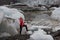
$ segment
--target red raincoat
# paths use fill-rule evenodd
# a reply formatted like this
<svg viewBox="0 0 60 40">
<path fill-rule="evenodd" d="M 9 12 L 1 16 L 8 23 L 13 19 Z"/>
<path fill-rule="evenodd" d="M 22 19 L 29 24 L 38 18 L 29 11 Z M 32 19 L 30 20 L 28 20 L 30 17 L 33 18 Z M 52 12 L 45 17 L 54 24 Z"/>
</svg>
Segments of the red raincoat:
<svg viewBox="0 0 60 40">
<path fill-rule="evenodd" d="M 19 19 L 21 27 L 23 27 L 24 23 L 24 22 L 23 18 L 19 17 L 21 18 Z"/>
</svg>

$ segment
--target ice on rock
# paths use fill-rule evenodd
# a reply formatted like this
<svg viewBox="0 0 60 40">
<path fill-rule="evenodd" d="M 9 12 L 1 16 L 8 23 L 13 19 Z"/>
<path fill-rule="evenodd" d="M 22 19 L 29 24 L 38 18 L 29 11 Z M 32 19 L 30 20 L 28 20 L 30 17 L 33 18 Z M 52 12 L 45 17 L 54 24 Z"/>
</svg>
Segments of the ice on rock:
<svg viewBox="0 0 60 40">
<path fill-rule="evenodd" d="M 54 12 L 53 10 L 52 13 L 51 18 L 56 20 L 60 21 L 60 6 L 59 8 L 55 8 Z"/>
<path fill-rule="evenodd" d="M 23 17 L 21 18 L 25 19 L 23 14 L 18 11 L 17 9 L 13 8 L 8 8 L 4 6 L 0 6 L 0 11 L 1 11 L 6 15 L 4 16 L 9 16 L 16 19 L 20 17 Z"/>
<path fill-rule="evenodd" d="M 14 35 L 18 34 L 18 32 L 16 28 L 13 26 L 15 26 L 12 21 L 13 20 L 8 20 L 4 18 L 4 19 L 1 24 L 0 27 L 0 32 L 6 32 L 10 34 L 10 35 Z"/>
<path fill-rule="evenodd" d="M 10 17 L 17 19 L 21 17 L 24 19 L 25 19 L 23 14 L 16 9 L 12 8 L 14 9 L 10 9 L 13 11 L 11 12 L 15 14 L 11 14 L 13 15 Z"/>
<path fill-rule="evenodd" d="M 32 38 L 34 40 L 54 40 L 52 36 L 50 35 L 46 35 L 44 31 L 40 30 L 35 32 L 29 37 Z"/>
<path fill-rule="evenodd" d="M 8 8 L 4 6 L 0 6 L 0 11 L 2 11 L 5 15 L 6 17 L 6 15 L 10 16 L 12 14 L 10 8 Z"/>
<path fill-rule="evenodd" d="M 7 32 L 11 34 L 11 35 L 15 35 L 18 34 L 17 28 L 15 27 L 16 25 L 15 24 L 11 22 L 10 24 L 8 21 L 8 25 Z"/>
<path fill-rule="evenodd" d="M 17 20 L 19 19 L 15 20 L 14 24 L 13 22 L 15 28 L 16 28 L 18 31 L 20 27 L 19 22 L 19 20 Z"/>
<path fill-rule="evenodd" d="M 40 34 L 35 34 L 36 36 L 31 37 L 32 39 L 30 40 L 54 40 L 52 36 L 50 35 L 40 35 L 42 34 L 38 35 Z"/>
</svg>

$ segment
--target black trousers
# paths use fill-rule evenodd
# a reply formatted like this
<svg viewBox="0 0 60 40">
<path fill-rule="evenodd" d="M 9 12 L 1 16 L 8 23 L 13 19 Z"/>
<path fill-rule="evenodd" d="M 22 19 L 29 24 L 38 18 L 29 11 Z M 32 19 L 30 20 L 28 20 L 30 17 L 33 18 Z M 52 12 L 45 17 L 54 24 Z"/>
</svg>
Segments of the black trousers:
<svg viewBox="0 0 60 40">
<path fill-rule="evenodd" d="M 23 25 L 23 26 L 22 28 L 21 24 L 20 27 L 20 35 L 22 31 L 22 29 L 24 26 L 26 28 L 26 31 L 28 31 L 27 25 Z"/>
</svg>

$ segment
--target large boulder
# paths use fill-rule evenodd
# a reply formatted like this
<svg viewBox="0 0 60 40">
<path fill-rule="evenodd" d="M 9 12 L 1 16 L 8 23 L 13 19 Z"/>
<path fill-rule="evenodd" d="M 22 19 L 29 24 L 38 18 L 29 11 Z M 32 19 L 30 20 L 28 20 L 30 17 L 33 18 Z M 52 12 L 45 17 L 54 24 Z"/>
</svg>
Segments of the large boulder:
<svg viewBox="0 0 60 40">
<path fill-rule="evenodd" d="M 1 33 L 6 32 L 13 36 L 17 34 L 18 34 L 19 29 L 20 29 L 19 23 L 19 19 L 21 16 L 24 20 L 25 19 L 23 14 L 21 13 L 16 9 L 12 8 L 8 8 L 4 6 L 0 6 L 0 11 L 4 13 L 0 13 L 1 14 L 0 19 L 2 22 L 0 22 L 1 23 L 0 26 L 0 31 Z M 4 16 L 1 15 L 5 14 L 4 15 Z M 2 18 L 3 18 L 3 19 L 2 20 Z"/>
</svg>

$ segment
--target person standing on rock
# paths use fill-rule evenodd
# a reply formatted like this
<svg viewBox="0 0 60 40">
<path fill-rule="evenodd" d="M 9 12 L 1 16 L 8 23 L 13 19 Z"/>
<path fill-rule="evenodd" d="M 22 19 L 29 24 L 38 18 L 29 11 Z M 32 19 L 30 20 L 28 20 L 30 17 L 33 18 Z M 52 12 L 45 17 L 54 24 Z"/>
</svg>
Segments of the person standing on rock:
<svg viewBox="0 0 60 40">
<path fill-rule="evenodd" d="M 26 26 L 22 17 L 21 16 L 19 20 L 20 22 L 20 33 L 21 35 L 22 28 L 25 27 L 26 29 L 26 31 L 28 31 L 27 24 Z"/>
</svg>

